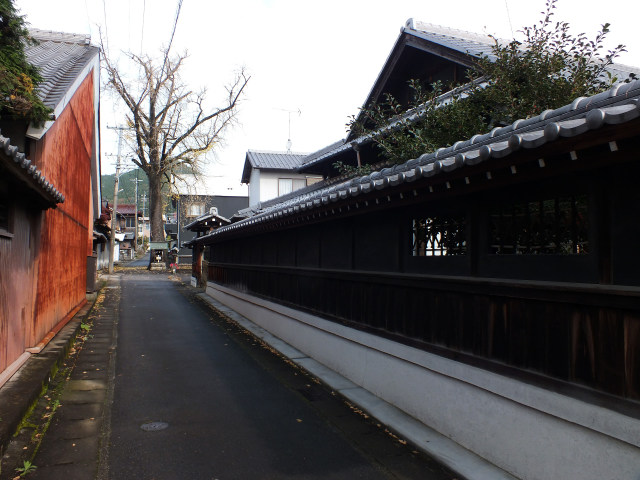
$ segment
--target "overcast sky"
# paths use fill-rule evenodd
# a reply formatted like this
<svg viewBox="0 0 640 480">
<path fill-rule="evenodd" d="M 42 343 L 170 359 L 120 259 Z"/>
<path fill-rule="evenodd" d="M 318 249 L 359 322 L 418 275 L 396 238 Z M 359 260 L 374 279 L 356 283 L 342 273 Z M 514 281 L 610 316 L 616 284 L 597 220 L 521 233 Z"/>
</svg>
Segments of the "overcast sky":
<svg viewBox="0 0 640 480">
<path fill-rule="evenodd" d="M 285 151 L 291 117 L 292 152 L 312 152 L 345 137 L 348 117 L 358 112 L 392 48 L 401 28 L 408 18 L 478 33 L 488 33 L 504 38 L 518 37 L 518 30 L 539 21 L 545 0 L 462 0 L 443 2 L 424 0 L 328 0 L 318 1 L 294 0 L 184 0 L 172 48 L 177 52 L 188 51 L 190 57 L 184 67 L 183 78 L 194 90 L 206 86 L 212 107 L 224 93 L 224 87 L 238 69 L 244 67 L 252 77 L 240 109 L 239 125 L 226 134 L 226 146 L 217 150 L 211 158 L 208 170 L 211 175 L 227 177 L 230 184 L 239 184 L 246 149 Z M 16 5 L 32 27 L 48 30 L 92 34 L 92 43 L 99 44 L 98 26 L 113 58 L 122 51 L 155 54 L 168 42 L 175 17 L 178 0 L 64 0 L 63 4 L 49 0 L 15 0 Z M 556 19 L 570 22 L 572 33 L 586 32 L 591 39 L 604 22 L 611 23 L 608 48 L 623 43 L 629 49 L 617 62 L 640 67 L 640 36 L 636 33 L 638 16 L 619 1 L 615 10 L 596 0 L 559 0 Z M 113 173 L 117 146 L 116 135 L 105 127 L 124 122 L 123 111 L 115 106 L 114 98 L 103 89 L 101 109 L 102 172 Z"/>
</svg>

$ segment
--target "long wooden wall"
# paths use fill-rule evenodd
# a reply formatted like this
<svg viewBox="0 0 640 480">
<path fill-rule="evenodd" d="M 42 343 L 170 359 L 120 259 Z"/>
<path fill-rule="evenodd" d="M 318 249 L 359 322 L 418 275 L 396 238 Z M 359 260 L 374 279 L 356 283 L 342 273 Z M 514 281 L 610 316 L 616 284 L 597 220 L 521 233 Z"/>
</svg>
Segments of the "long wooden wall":
<svg viewBox="0 0 640 480">
<path fill-rule="evenodd" d="M 611 395 L 636 402 L 640 399 L 640 252 L 635 245 L 640 234 L 637 218 L 640 193 L 636 187 L 640 164 L 629 163 L 462 195 L 435 198 L 419 192 L 404 204 L 398 195 L 373 212 L 360 208 L 343 209 L 344 215 L 316 215 L 316 222 L 292 221 L 290 227 L 214 240 L 210 247 L 208 279 L 225 286 L 273 300 L 358 328 L 477 366 L 560 389 L 570 387 L 584 395 L 590 391 Z M 495 254 L 491 239 L 491 213 L 539 195 L 546 199 L 579 194 L 588 207 L 583 246 L 572 254 Z M 414 256 L 415 219 L 442 218 L 465 218 L 465 255 Z"/>
<path fill-rule="evenodd" d="M 30 343 L 36 344 L 71 312 L 86 300 L 86 274 L 87 256 L 91 255 L 92 235 L 91 165 L 94 127 L 94 98 L 93 75 L 89 74 L 74 95 L 69 104 L 42 139 L 36 145 L 35 161 L 47 179 L 53 183 L 65 196 L 65 202 L 52 209 L 46 211 L 43 223 L 38 275 L 36 309 Z"/>
</svg>

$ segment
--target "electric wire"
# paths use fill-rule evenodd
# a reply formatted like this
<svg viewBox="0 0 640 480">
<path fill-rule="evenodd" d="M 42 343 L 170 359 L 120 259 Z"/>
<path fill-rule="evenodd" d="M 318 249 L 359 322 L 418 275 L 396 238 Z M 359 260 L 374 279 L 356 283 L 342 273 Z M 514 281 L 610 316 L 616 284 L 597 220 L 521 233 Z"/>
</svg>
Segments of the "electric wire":
<svg viewBox="0 0 640 480">
<path fill-rule="evenodd" d="M 515 38 L 511 18 L 507 0 L 504 0 L 505 4 L 506 11 L 507 15 L 512 38 Z"/>
<path fill-rule="evenodd" d="M 174 23 L 169 43 L 166 49 L 163 64 L 159 78 L 161 78 L 164 73 L 165 68 L 167 65 L 172 44 L 177 27 L 178 22 L 183 1 L 184 0 L 179 0 Z"/>
<path fill-rule="evenodd" d="M 107 54 L 109 50 L 109 37 L 107 23 L 106 5 L 105 0 L 102 0 L 103 6 L 104 27 L 105 31 L 105 45 L 107 52 L 104 53 Z"/>
<path fill-rule="evenodd" d="M 143 0 L 142 24 L 141 34 L 140 45 L 140 53 L 142 56 L 143 48 L 144 33 L 145 25 L 146 5 L 146 0 Z"/>
</svg>

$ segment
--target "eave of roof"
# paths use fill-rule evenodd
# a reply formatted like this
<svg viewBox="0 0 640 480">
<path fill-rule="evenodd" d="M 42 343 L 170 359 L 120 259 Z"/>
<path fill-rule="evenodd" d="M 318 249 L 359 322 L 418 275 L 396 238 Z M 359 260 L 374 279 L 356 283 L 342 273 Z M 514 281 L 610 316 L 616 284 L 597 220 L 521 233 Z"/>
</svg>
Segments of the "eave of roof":
<svg viewBox="0 0 640 480">
<path fill-rule="evenodd" d="M 217 230 L 208 235 L 198 238 L 199 242 L 260 224 L 264 225 L 301 212 L 308 213 L 336 202 L 378 190 L 391 189 L 405 183 L 413 182 L 422 177 L 431 177 L 507 156 L 521 149 L 535 149 L 561 138 L 577 137 L 607 125 L 623 124 L 640 117 L 640 80 L 629 83 L 619 84 L 607 91 L 594 96 L 577 98 L 570 104 L 554 110 L 548 110 L 535 117 L 516 121 L 511 125 L 495 129 L 485 135 L 476 135 L 468 140 L 457 142 L 453 145 L 368 175 L 297 195 L 263 210 L 253 216 Z"/>
<path fill-rule="evenodd" d="M 53 184 L 46 180 L 44 176 L 29 159 L 27 159 L 24 153 L 19 152 L 17 147 L 10 144 L 10 139 L 0 134 L 0 146 L 7 160 L 3 162 L 12 172 L 23 180 L 30 188 L 38 193 L 45 201 L 53 206 L 59 203 L 63 203 L 65 199 L 64 195 L 59 191 L 56 188 Z"/>
<path fill-rule="evenodd" d="M 467 56 L 471 59 L 486 55 L 493 60 L 495 57 L 490 50 L 497 40 L 499 44 L 507 44 L 509 40 L 496 38 L 496 40 L 489 36 L 418 21 L 410 18 L 400 30 L 400 34 L 372 87 L 363 105 L 364 107 L 370 103 L 386 77 L 388 70 L 395 64 L 395 60 L 401 53 L 406 43 L 407 36 L 415 37 Z M 303 172 L 333 157 L 351 149 L 354 143 L 360 145 L 371 141 L 371 135 L 364 135 L 356 138 L 349 135 L 345 139 L 341 140 L 307 156 L 297 170 Z M 606 69 L 615 77 L 621 80 L 627 78 L 632 72 L 640 78 L 640 69 L 620 64 L 613 64 Z M 411 122 L 421 117 L 414 112 L 408 112 L 402 119 Z M 452 92 L 447 92 L 436 101 L 445 103 Z M 465 89 L 465 84 L 456 90 Z M 394 128 L 390 123 L 389 128 Z"/>
<path fill-rule="evenodd" d="M 188 224 L 183 227 L 187 230 L 195 230 L 204 225 L 211 220 L 215 220 L 221 224 L 229 224 L 232 222 L 225 217 L 217 214 L 206 214 L 196 218 L 197 219 L 192 222 Z"/>
<path fill-rule="evenodd" d="M 374 132 L 360 136 L 351 140 L 344 139 L 334 143 L 306 157 L 298 169 L 299 172 L 303 172 L 316 165 L 345 151 L 353 149 L 356 146 L 361 146 L 371 142 L 375 136 L 387 130 L 391 130 L 407 123 L 413 123 L 421 119 L 426 109 L 423 105 L 406 112 L 399 117 L 393 119 L 383 128 Z M 455 95 L 464 97 L 465 91 L 471 87 L 473 83 L 469 83 L 443 94 L 434 100 L 439 107 L 448 104 Z M 485 85 L 482 78 L 475 81 L 480 83 L 480 86 Z"/>
</svg>

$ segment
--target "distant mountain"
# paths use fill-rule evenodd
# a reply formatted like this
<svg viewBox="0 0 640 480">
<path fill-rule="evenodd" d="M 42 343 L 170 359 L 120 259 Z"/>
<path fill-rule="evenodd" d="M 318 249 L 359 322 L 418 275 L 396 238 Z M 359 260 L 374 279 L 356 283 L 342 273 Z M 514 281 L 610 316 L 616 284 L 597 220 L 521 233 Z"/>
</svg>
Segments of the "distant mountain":
<svg viewBox="0 0 640 480">
<path fill-rule="evenodd" d="M 140 180 L 138 183 L 138 210 L 144 210 L 144 215 L 148 217 L 149 207 L 149 190 L 148 179 L 145 173 L 140 169 L 136 169 L 121 174 L 120 177 L 118 199 L 118 204 L 136 204 L 136 194 L 135 189 L 136 183 L 136 179 Z M 102 187 L 102 198 L 108 200 L 109 204 L 113 204 L 115 174 L 101 175 Z M 175 212 L 175 208 L 171 204 L 169 186 L 163 188 L 164 193 L 163 202 L 163 213 L 171 213 Z"/>
<path fill-rule="evenodd" d="M 149 197 L 149 189 L 147 176 L 141 169 L 137 169 L 121 174 L 120 177 L 118 199 L 119 204 L 136 204 L 136 179 L 139 179 L 138 186 L 138 202 L 140 211 L 145 207 L 145 215 L 148 215 Z M 109 204 L 113 204 L 115 174 L 109 175 L 102 175 L 101 179 L 102 183 L 102 198 L 108 200 Z"/>
</svg>

